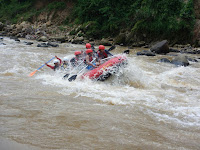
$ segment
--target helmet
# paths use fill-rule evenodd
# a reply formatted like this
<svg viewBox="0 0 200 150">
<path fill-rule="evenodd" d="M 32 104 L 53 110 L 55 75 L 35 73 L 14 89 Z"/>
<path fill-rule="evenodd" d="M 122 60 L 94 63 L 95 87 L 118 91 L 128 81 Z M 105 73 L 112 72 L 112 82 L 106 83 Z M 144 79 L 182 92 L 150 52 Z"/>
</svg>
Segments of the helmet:
<svg viewBox="0 0 200 150">
<path fill-rule="evenodd" d="M 93 52 L 93 50 L 91 49 L 87 49 L 86 52 L 87 54 Z"/>
<path fill-rule="evenodd" d="M 91 44 L 89 43 L 87 43 L 86 46 L 87 49 L 91 48 Z"/>
<path fill-rule="evenodd" d="M 64 56 L 63 61 L 68 61 L 68 59 L 69 58 L 65 57 Z"/>
<path fill-rule="evenodd" d="M 52 62 L 55 64 L 59 62 L 59 61 L 57 59 Z"/>
<path fill-rule="evenodd" d="M 104 45 L 100 45 L 99 48 L 99 50 L 104 50 L 105 49 Z"/>
<path fill-rule="evenodd" d="M 74 55 L 78 55 L 82 53 L 79 51 L 75 51 Z"/>
</svg>

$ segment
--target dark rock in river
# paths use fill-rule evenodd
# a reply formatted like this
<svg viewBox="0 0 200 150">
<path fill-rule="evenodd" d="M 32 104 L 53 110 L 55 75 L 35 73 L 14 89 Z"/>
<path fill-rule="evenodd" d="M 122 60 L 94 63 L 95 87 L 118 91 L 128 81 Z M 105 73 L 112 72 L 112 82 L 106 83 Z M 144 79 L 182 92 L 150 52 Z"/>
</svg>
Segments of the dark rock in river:
<svg viewBox="0 0 200 150">
<path fill-rule="evenodd" d="M 164 41 L 159 42 L 152 46 L 150 50 L 153 52 L 157 53 L 158 54 L 165 54 L 170 52 L 168 44 L 168 41 L 166 40 L 162 40 Z"/>
<path fill-rule="evenodd" d="M 38 44 L 37 47 L 48 47 L 50 46 L 45 43 L 40 43 L 42 44 Z"/>
<path fill-rule="evenodd" d="M 176 57 L 170 62 L 173 64 L 177 66 L 188 66 L 189 64 L 189 63 L 186 56 L 182 55 L 180 55 Z"/>
<path fill-rule="evenodd" d="M 194 62 L 198 62 L 198 60 L 191 58 L 187 58 L 188 61 Z"/>
<path fill-rule="evenodd" d="M 160 62 L 170 63 L 172 62 L 168 59 L 166 58 L 162 58 L 159 60 L 157 61 Z"/>
<path fill-rule="evenodd" d="M 32 45 L 34 43 L 32 42 L 25 42 L 27 46 L 28 45 Z"/>
<path fill-rule="evenodd" d="M 48 41 L 47 45 L 53 47 L 59 47 L 59 45 L 57 43 L 49 42 Z"/>
<path fill-rule="evenodd" d="M 156 56 L 155 53 L 154 53 L 150 51 L 144 50 L 141 52 L 137 52 L 137 55 L 141 55 L 152 56 Z"/>
</svg>

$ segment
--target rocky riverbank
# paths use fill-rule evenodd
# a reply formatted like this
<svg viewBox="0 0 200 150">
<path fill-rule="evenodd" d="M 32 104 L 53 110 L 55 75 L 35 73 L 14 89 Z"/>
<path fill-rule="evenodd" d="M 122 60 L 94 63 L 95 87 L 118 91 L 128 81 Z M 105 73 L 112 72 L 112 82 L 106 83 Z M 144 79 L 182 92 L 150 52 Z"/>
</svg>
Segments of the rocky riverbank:
<svg viewBox="0 0 200 150">
<path fill-rule="evenodd" d="M 63 26 L 61 29 L 61 26 L 52 25 L 47 23 L 38 25 L 29 23 L 29 22 L 24 21 L 18 24 L 8 25 L 1 23 L 0 24 L 0 36 L 7 36 L 15 40 L 16 41 L 20 42 L 21 41 L 17 38 L 24 38 L 28 40 L 36 40 L 40 42 L 42 42 L 37 45 L 37 47 L 59 47 L 59 43 L 66 43 L 68 42 L 74 44 L 84 44 L 89 42 L 95 45 L 99 45 L 101 44 L 106 46 L 117 45 L 123 46 L 123 43 L 119 43 L 119 38 L 120 37 L 97 40 L 91 38 L 89 39 L 85 38 L 82 33 L 80 29 L 80 26 L 75 27 Z M 145 48 L 142 51 L 137 53 L 138 57 L 139 55 L 154 56 L 158 54 L 164 55 L 168 54 L 172 52 L 174 53 L 189 54 L 200 54 L 200 48 L 195 48 L 191 45 L 190 44 L 184 45 L 180 45 L 176 44 L 171 46 L 167 40 L 163 40 L 163 41 L 152 43 L 146 43 L 142 41 L 135 43 L 129 44 L 129 49 L 133 49 L 135 47 Z M 189 64 L 188 60 L 189 61 L 198 62 L 196 59 L 187 57 L 179 57 L 178 55 L 174 55 L 177 56 L 173 60 L 169 60 L 165 58 L 163 58 L 157 61 L 163 62 L 172 63 L 176 65 L 184 66 L 188 66 Z M 26 45 L 30 45 L 34 43 L 31 42 L 26 42 Z M 1 40 L 0 44 L 4 46 L 4 44 Z M 72 34 L 72 32 L 76 33 L 77 34 Z"/>
</svg>

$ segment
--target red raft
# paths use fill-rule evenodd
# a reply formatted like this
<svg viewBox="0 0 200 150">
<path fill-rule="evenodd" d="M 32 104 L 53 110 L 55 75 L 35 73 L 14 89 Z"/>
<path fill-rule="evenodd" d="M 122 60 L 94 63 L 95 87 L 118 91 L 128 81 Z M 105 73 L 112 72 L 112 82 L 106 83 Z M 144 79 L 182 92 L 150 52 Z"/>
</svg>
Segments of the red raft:
<svg viewBox="0 0 200 150">
<path fill-rule="evenodd" d="M 123 65 L 127 64 L 127 58 L 123 53 L 122 55 L 118 55 L 113 57 L 104 63 L 99 66 L 99 67 L 87 72 L 88 73 L 84 73 L 81 77 L 82 79 L 86 77 L 90 79 L 95 79 L 103 81 L 109 77 L 111 76 L 109 75 L 111 75 L 117 71 L 117 69 Z"/>
</svg>

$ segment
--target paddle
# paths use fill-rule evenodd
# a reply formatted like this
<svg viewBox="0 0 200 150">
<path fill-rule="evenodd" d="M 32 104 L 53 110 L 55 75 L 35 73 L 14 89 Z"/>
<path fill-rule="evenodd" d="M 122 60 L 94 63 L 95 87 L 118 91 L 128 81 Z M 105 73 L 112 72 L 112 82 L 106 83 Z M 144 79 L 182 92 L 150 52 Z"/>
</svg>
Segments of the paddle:
<svg viewBox="0 0 200 150">
<path fill-rule="evenodd" d="M 115 44 L 114 46 L 112 46 L 107 50 L 110 51 L 116 48 Z"/>
<path fill-rule="evenodd" d="M 82 62 L 71 71 L 72 72 L 81 65 L 84 61 L 84 59 Z M 67 73 L 67 74 L 63 76 L 64 79 L 68 77 L 70 74 L 71 73 Z"/>
<path fill-rule="evenodd" d="M 36 72 L 44 66 L 46 65 L 44 63 L 42 66 L 37 69 L 33 72 L 29 74 L 29 77 L 33 76 Z M 48 61 L 45 63 L 48 63 L 56 57 L 54 57 L 52 58 Z"/>
<path fill-rule="evenodd" d="M 129 54 L 130 50 L 126 50 L 122 53 Z"/>
<path fill-rule="evenodd" d="M 72 76 L 67 80 L 71 82 L 72 81 L 76 79 L 77 75 L 81 73 L 84 69 L 88 67 L 90 65 L 88 65 L 85 67 L 75 75 Z M 91 62 L 91 63 L 97 59 L 95 57 Z"/>
</svg>

